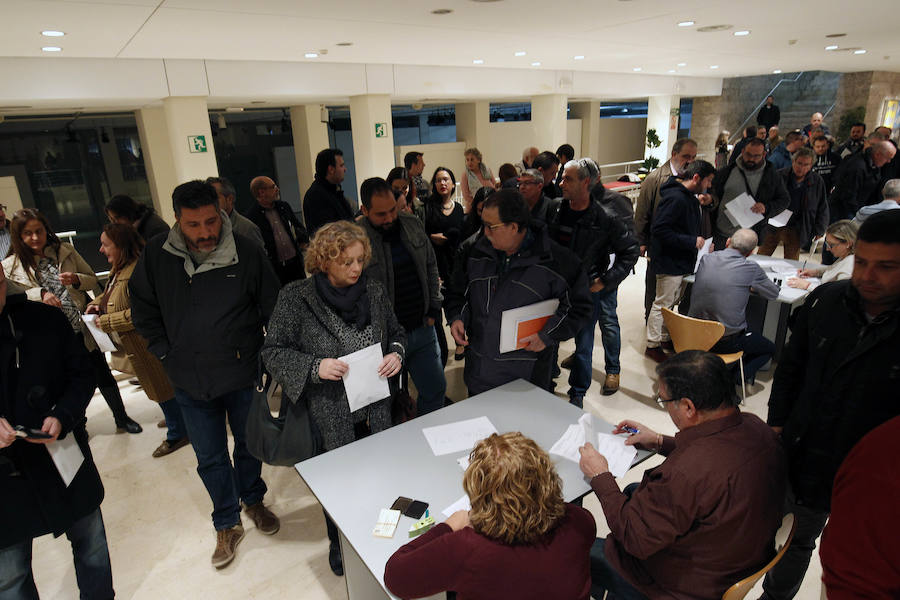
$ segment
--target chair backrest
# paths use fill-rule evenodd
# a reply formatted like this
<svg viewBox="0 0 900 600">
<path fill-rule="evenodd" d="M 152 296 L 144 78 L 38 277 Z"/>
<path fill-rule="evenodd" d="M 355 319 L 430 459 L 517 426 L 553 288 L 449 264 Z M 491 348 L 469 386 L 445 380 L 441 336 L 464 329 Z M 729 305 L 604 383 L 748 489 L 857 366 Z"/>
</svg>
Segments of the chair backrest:
<svg viewBox="0 0 900 600">
<path fill-rule="evenodd" d="M 796 521 L 793 513 L 789 513 L 783 517 L 782 525 L 776 534 L 776 541 L 784 536 L 784 532 L 788 531 L 785 542 L 777 552 L 775 557 L 759 571 L 733 585 L 727 590 L 723 596 L 723 600 L 743 600 L 757 582 L 781 560 L 790 545 L 795 532 L 796 525 Z"/>
<path fill-rule="evenodd" d="M 725 329 L 723 324 L 717 321 L 703 320 L 679 314 L 667 308 L 663 308 L 662 312 L 665 325 L 671 337 L 675 351 L 680 352 L 687 350 L 697 350 L 708 351 L 724 334 Z"/>
</svg>

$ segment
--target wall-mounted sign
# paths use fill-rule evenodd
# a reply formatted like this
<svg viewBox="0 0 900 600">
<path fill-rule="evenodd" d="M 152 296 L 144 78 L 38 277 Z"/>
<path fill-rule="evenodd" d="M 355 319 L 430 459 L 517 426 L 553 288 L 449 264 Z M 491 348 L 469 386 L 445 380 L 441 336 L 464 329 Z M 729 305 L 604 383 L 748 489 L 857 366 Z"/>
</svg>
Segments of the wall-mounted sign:
<svg viewBox="0 0 900 600">
<path fill-rule="evenodd" d="M 196 136 L 187 136 L 189 144 L 189 148 L 191 153 L 206 153 L 208 149 L 206 140 L 205 135 L 198 135 Z"/>
<path fill-rule="evenodd" d="M 387 136 L 386 123 L 375 123 L 375 138 L 383 138 Z"/>
</svg>

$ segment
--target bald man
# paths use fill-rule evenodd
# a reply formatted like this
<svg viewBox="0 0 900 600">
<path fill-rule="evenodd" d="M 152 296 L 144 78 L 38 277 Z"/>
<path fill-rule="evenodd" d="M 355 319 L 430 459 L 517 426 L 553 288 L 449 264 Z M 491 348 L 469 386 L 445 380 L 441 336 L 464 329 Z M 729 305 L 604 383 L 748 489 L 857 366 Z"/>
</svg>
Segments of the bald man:
<svg viewBox="0 0 900 600">
<path fill-rule="evenodd" d="M 307 231 L 291 209 L 290 205 L 280 199 L 280 189 L 270 177 L 258 176 L 252 180 L 250 186 L 251 195 L 257 203 L 244 215 L 258 227 L 262 235 L 266 252 L 283 286 L 292 281 L 305 278 L 302 250 L 309 242 Z"/>
<path fill-rule="evenodd" d="M 825 135 L 831 135 L 828 126 L 823 124 L 823 117 L 822 113 L 816 112 L 811 115 L 810 122 L 802 130 L 803 135 L 808 139 L 811 137 L 811 132 L 820 127 Z"/>
<path fill-rule="evenodd" d="M 832 222 L 842 219 L 852 219 L 861 207 L 876 204 L 881 200 L 882 167 L 891 162 L 898 150 L 890 141 L 878 141 L 863 151 L 852 155 L 842 163 L 835 174 L 835 186 L 830 199 L 830 218 Z"/>
<path fill-rule="evenodd" d="M 540 152 L 540 150 L 536 147 L 528 147 L 523 150 L 522 156 L 522 160 L 514 164 L 515 167 L 519 176 L 523 175 L 524 172 L 529 169 L 534 168 L 534 162 Z"/>
</svg>

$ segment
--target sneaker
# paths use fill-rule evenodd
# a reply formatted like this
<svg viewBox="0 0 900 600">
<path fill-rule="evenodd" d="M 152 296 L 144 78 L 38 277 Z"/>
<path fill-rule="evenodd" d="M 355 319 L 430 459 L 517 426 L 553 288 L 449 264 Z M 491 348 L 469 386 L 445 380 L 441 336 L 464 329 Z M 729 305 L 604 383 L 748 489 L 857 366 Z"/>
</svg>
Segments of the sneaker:
<svg viewBox="0 0 900 600">
<path fill-rule="evenodd" d="M 189 444 L 189 437 L 185 437 L 174 441 L 164 440 L 156 450 L 152 454 L 153 459 L 168 455 Z"/>
<path fill-rule="evenodd" d="M 252 505 L 244 505 L 244 512 L 254 523 L 259 531 L 266 535 L 272 535 L 278 532 L 280 528 L 280 521 L 261 501 Z"/>
<path fill-rule="evenodd" d="M 216 531 L 217 538 L 216 547 L 211 559 L 212 566 L 218 569 L 223 568 L 232 562 L 235 556 L 236 548 L 244 536 L 244 529 L 240 523 L 233 527 L 226 529 Z"/>
<path fill-rule="evenodd" d="M 574 366 L 575 360 L 575 354 L 573 353 L 561 361 L 560 366 L 563 369 L 571 370 Z"/>
<path fill-rule="evenodd" d="M 658 347 L 649 347 L 645 349 L 644 355 L 658 363 L 661 363 L 667 360 L 669 356 L 664 352 L 662 348 Z"/>
<path fill-rule="evenodd" d="M 602 390 L 603 395 L 609 395 L 613 394 L 618 391 L 620 383 L 620 374 L 610 374 L 608 373 L 605 378 Z"/>
</svg>

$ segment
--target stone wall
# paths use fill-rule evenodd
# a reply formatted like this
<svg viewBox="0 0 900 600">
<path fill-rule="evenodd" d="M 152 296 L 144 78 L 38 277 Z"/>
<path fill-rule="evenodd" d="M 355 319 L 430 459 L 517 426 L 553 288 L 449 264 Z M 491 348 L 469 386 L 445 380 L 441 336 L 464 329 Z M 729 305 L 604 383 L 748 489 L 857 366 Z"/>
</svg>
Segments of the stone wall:
<svg viewBox="0 0 900 600">
<path fill-rule="evenodd" d="M 690 137 L 698 142 L 698 154 L 704 154 L 703 158 L 709 162 L 714 162 L 715 150 L 714 146 L 716 138 L 722 129 L 722 114 L 721 106 L 723 102 L 721 96 L 703 97 L 694 98 L 691 119 Z"/>
</svg>

